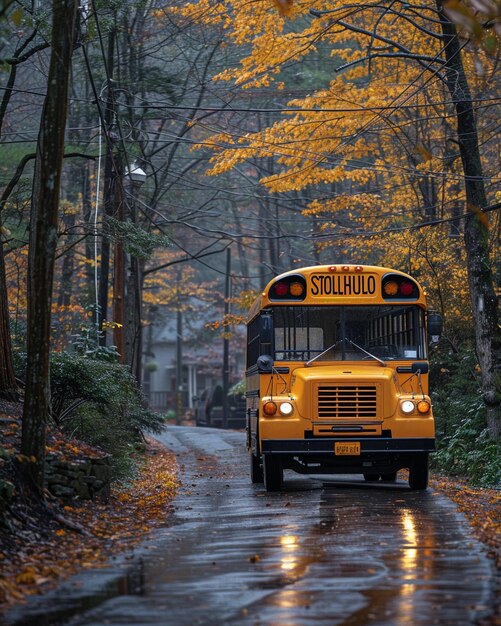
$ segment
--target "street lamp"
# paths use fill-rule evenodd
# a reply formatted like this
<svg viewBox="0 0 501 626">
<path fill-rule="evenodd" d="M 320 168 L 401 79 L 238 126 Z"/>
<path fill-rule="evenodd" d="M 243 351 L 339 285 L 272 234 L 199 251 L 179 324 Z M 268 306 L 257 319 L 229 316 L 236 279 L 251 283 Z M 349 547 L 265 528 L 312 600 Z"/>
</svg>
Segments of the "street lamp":
<svg viewBox="0 0 501 626">
<path fill-rule="evenodd" d="M 146 180 L 147 175 L 136 160 L 129 166 L 127 166 L 124 175 L 124 186 L 130 186 L 134 188 L 139 188 L 143 185 Z"/>
</svg>

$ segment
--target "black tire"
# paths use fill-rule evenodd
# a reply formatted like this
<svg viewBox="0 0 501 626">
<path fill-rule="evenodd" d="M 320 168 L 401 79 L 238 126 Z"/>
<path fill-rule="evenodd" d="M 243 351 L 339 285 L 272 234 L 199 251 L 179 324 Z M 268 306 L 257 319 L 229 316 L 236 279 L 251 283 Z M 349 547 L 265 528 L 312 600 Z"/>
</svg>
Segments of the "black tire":
<svg viewBox="0 0 501 626">
<path fill-rule="evenodd" d="M 428 485 L 428 455 L 422 455 L 420 456 L 416 456 L 411 463 L 409 469 L 409 486 L 411 490 L 425 490 Z"/>
<path fill-rule="evenodd" d="M 388 473 L 381 474 L 381 480 L 385 482 L 396 482 L 397 472 L 390 472 Z"/>
<path fill-rule="evenodd" d="M 254 455 L 251 450 L 250 455 L 250 471 L 251 481 L 253 484 L 262 483 L 264 482 L 264 478 L 263 471 L 261 464 L 260 458 Z"/>
<path fill-rule="evenodd" d="M 283 469 L 280 457 L 267 454 L 263 455 L 263 474 L 266 491 L 271 492 L 281 491 L 283 479 Z"/>
<path fill-rule="evenodd" d="M 365 473 L 364 472 L 363 476 L 366 482 L 374 482 L 378 481 L 380 476 L 379 474 Z"/>
</svg>

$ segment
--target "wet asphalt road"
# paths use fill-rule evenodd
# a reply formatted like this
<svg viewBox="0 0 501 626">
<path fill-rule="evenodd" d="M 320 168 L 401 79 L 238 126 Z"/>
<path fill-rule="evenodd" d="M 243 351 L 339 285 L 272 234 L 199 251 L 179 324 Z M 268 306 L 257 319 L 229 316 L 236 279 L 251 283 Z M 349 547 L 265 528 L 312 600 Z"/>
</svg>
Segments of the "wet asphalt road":
<svg viewBox="0 0 501 626">
<path fill-rule="evenodd" d="M 493 570 L 482 546 L 471 536 L 467 522 L 450 501 L 434 491 L 411 492 L 403 481 L 393 485 L 365 483 L 362 477 L 304 477 L 287 471 L 284 493 L 266 493 L 262 486 L 251 485 L 248 475 L 248 460 L 244 445 L 244 433 L 200 428 L 170 427 L 159 439 L 176 453 L 181 470 L 182 486 L 168 527 L 155 531 L 133 558 L 119 559 L 106 569 L 87 572 L 66 582 L 59 590 L 7 615 L 7 624 L 64 624 L 69 626 L 223 624 L 295 626 L 318 625 L 335 626 L 390 625 L 471 625 L 489 614 L 493 596 Z"/>
</svg>

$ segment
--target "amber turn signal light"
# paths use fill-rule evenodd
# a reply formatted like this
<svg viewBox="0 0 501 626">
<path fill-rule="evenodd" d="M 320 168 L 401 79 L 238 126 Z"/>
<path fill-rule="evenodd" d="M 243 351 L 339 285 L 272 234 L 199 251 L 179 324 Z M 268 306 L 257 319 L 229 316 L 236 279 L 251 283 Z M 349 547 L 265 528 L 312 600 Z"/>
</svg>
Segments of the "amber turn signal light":
<svg viewBox="0 0 501 626">
<path fill-rule="evenodd" d="M 417 407 L 419 413 L 424 414 L 428 413 L 430 411 L 431 407 L 429 402 L 425 400 L 421 400 L 423 401 L 418 402 Z"/>
<path fill-rule="evenodd" d="M 395 296 L 398 292 L 398 284 L 395 282 L 391 281 L 384 284 L 384 293 L 389 296 Z"/>
<path fill-rule="evenodd" d="M 265 415 L 272 416 L 276 414 L 277 412 L 277 407 L 276 403 L 272 401 L 269 401 L 263 404 L 263 411 Z"/>
<path fill-rule="evenodd" d="M 290 286 L 290 294 L 293 296 L 299 296 L 303 295 L 304 291 L 304 288 L 302 284 L 298 282 L 292 282 Z"/>
</svg>

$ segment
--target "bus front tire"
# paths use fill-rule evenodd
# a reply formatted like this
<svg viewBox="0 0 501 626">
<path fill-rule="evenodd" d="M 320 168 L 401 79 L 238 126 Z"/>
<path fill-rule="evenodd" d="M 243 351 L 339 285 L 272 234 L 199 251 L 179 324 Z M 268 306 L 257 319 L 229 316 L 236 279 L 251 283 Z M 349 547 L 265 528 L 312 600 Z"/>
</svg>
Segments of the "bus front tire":
<svg viewBox="0 0 501 626">
<path fill-rule="evenodd" d="M 416 456 L 412 461 L 409 468 L 409 486 L 411 490 L 425 490 L 428 485 L 428 455 Z"/>
<path fill-rule="evenodd" d="M 261 465 L 261 461 L 259 456 L 254 455 L 251 450 L 250 455 L 250 468 L 251 482 L 254 484 L 263 483 L 264 479 L 262 466 Z"/>
<path fill-rule="evenodd" d="M 263 468 L 264 484 L 267 492 L 281 491 L 283 479 L 283 469 L 280 457 L 273 456 L 266 453 L 263 457 Z"/>
</svg>

